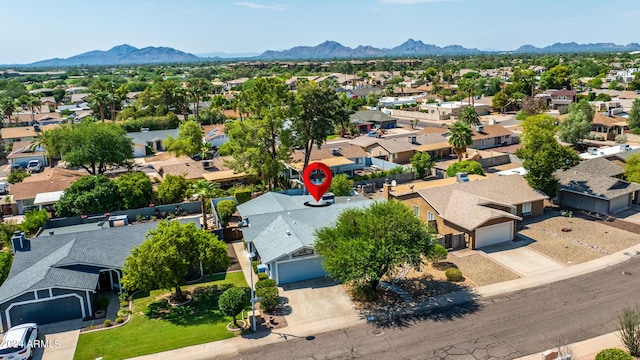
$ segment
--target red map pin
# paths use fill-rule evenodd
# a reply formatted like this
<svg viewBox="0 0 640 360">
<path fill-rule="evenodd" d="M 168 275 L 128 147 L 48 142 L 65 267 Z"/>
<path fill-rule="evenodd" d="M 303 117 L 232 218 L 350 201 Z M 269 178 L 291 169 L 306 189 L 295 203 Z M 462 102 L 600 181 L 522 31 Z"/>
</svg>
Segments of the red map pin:
<svg viewBox="0 0 640 360">
<path fill-rule="evenodd" d="M 314 162 L 309 164 L 304 170 L 303 175 L 303 181 L 307 189 L 314 199 L 318 202 L 330 187 L 332 180 L 332 173 L 329 167 L 323 163 L 319 162 Z M 311 175 L 316 169 L 324 173 L 325 177 L 324 181 L 320 184 L 314 184 L 311 179 Z"/>
</svg>

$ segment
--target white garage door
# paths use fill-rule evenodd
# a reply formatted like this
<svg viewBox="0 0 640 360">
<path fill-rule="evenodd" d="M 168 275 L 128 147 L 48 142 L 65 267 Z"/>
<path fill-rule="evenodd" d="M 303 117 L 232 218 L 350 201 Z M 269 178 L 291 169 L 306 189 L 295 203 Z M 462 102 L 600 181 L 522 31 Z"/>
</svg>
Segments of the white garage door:
<svg viewBox="0 0 640 360">
<path fill-rule="evenodd" d="M 282 263 L 278 263 L 278 284 L 282 284 L 312 279 L 326 276 L 326 273 L 322 266 L 322 257 L 315 257 L 300 260 Z"/>
<path fill-rule="evenodd" d="M 476 229 L 476 248 L 487 246 L 507 241 L 513 240 L 513 221 L 483 227 Z"/>
</svg>

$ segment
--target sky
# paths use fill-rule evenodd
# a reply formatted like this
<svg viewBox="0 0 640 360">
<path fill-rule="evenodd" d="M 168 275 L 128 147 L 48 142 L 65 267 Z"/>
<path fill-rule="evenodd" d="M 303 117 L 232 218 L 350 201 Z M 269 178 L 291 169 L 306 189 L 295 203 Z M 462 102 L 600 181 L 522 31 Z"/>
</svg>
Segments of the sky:
<svg viewBox="0 0 640 360">
<path fill-rule="evenodd" d="M 484 50 L 513 50 L 525 43 L 540 47 L 559 42 L 611 42 L 622 44 L 640 41 L 640 0 L 342 0 L 56 0 L 3 0 L 0 28 L 0 64 L 23 64 L 56 57 L 65 58 L 92 50 L 107 50 L 118 45 L 127 44 L 140 48 L 151 46 L 165 46 L 196 54 L 219 52 L 232 53 L 261 53 L 267 50 L 282 50 L 297 46 L 314 46 L 328 40 L 336 41 L 346 46 L 370 45 L 381 48 L 389 48 L 399 45 L 410 38 L 439 46 L 457 45 Z"/>
</svg>

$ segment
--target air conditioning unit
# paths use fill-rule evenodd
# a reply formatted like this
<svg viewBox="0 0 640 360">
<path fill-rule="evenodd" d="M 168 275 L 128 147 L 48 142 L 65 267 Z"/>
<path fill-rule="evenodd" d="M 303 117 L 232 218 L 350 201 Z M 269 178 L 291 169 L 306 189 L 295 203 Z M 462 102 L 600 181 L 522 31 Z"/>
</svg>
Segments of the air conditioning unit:
<svg viewBox="0 0 640 360">
<path fill-rule="evenodd" d="M 335 156 L 339 156 L 341 153 L 340 154 L 341 149 L 339 148 L 332 148 L 331 150 L 331 154 Z"/>
<path fill-rule="evenodd" d="M 587 152 L 589 153 L 587 154 L 593 155 L 597 155 L 598 153 L 598 148 L 594 147 L 589 147 Z"/>
<path fill-rule="evenodd" d="M 620 151 L 630 151 L 631 149 L 631 147 L 627 144 L 620 144 Z"/>
<path fill-rule="evenodd" d="M 212 161 L 210 160 L 203 160 L 202 163 L 204 169 L 208 169 L 212 167 L 213 167 Z"/>
<path fill-rule="evenodd" d="M 476 125 L 475 128 L 476 131 L 479 132 L 483 132 L 484 130 L 483 125 Z"/>
<path fill-rule="evenodd" d="M 417 137 L 416 135 L 409 135 L 408 138 L 409 143 L 414 144 L 416 143 Z"/>
<path fill-rule="evenodd" d="M 469 182 L 468 173 L 464 172 L 458 172 L 460 173 L 456 173 L 456 182 L 458 183 L 462 183 Z"/>
</svg>

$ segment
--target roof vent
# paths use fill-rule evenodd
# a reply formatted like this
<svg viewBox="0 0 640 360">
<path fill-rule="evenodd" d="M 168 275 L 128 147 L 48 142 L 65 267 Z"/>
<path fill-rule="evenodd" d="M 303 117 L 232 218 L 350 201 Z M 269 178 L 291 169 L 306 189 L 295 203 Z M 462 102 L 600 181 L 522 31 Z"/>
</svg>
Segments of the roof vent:
<svg viewBox="0 0 640 360">
<path fill-rule="evenodd" d="M 291 231 L 287 230 L 286 233 L 287 236 L 291 236 L 292 235 Z"/>
<path fill-rule="evenodd" d="M 337 156 L 341 155 L 341 148 L 332 148 L 331 150 L 331 154 L 335 156 Z"/>
</svg>

